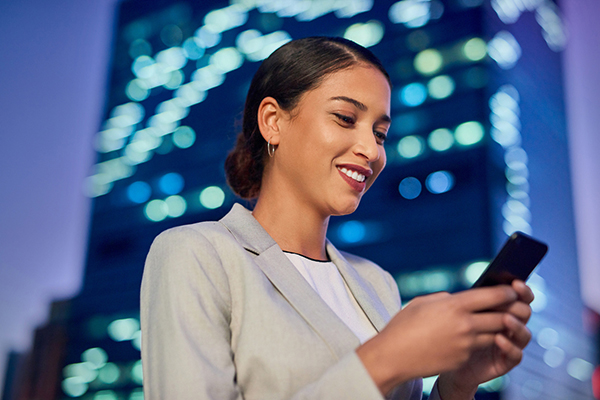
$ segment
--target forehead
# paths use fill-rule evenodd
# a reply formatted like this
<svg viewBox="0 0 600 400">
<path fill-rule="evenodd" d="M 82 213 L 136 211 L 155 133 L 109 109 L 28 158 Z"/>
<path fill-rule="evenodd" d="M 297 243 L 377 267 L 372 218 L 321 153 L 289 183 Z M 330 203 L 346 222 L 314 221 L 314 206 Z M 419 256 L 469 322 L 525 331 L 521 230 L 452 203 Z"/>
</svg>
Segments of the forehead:
<svg viewBox="0 0 600 400">
<path fill-rule="evenodd" d="M 325 102 L 329 100 L 333 97 L 338 97 L 342 96 L 351 98 L 363 103 L 369 107 L 374 107 L 379 109 L 383 112 L 389 112 L 391 90 L 387 79 L 379 69 L 368 65 L 360 64 L 334 72 L 325 76 L 322 82 L 314 89 L 306 93 L 306 97 L 313 101 Z"/>
</svg>

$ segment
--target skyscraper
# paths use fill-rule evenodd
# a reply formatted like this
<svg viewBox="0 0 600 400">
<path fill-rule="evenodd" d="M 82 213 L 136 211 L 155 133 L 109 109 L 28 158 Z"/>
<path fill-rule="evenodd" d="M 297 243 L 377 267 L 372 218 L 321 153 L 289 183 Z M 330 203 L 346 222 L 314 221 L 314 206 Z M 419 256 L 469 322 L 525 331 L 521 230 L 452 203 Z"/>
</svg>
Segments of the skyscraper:
<svg viewBox="0 0 600 400">
<path fill-rule="evenodd" d="M 591 344 L 581 329 L 581 302 L 578 292 L 559 51 L 565 45 L 559 10 L 552 1 L 533 2 L 464 0 L 432 1 L 316 1 L 148 2 L 134 0 L 122 2 L 114 41 L 113 61 L 104 122 L 95 140 L 99 160 L 86 183 L 87 194 L 95 198 L 83 290 L 72 302 L 61 396 L 93 398 L 141 398 L 142 375 L 139 360 L 139 287 L 145 255 L 153 238 L 161 231 L 174 225 L 221 218 L 236 199 L 225 184 L 222 163 L 234 140 L 247 86 L 260 61 L 289 39 L 312 35 L 344 36 L 371 48 L 388 68 L 394 84 L 392 104 L 393 125 L 387 145 L 388 167 L 355 214 L 332 220 L 329 237 L 338 247 L 370 258 L 394 274 L 405 298 L 440 290 L 460 290 L 469 286 L 508 234 L 519 229 L 548 241 L 551 251 L 530 282 L 537 295 L 531 326 L 534 336 L 522 365 L 507 377 L 483 386 L 483 396 L 493 398 L 504 392 L 512 398 L 589 398 Z"/>
</svg>

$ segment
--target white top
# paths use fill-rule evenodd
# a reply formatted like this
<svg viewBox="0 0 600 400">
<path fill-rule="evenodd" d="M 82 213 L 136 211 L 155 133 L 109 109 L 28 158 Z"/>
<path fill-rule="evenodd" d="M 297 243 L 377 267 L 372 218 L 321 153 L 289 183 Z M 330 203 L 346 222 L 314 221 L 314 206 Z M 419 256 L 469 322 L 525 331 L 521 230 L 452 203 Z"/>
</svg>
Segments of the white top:
<svg viewBox="0 0 600 400">
<path fill-rule="evenodd" d="M 359 339 L 362 344 L 378 333 L 359 305 L 333 262 L 329 261 L 317 261 L 295 253 L 284 252 L 288 258 L 311 286 L 317 293 L 335 313 L 351 330 Z"/>
</svg>

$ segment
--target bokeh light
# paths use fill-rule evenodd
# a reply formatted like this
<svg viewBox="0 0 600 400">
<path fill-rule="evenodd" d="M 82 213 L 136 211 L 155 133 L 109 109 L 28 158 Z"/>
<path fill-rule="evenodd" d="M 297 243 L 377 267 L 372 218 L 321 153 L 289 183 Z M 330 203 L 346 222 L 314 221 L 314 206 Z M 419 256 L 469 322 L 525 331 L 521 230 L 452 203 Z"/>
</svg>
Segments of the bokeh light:
<svg viewBox="0 0 600 400">
<path fill-rule="evenodd" d="M 155 199 L 146 204 L 145 209 L 144 207 L 144 212 L 146 216 L 150 221 L 157 222 L 164 220 L 168 215 L 169 210 L 167 204 L 163 201 L 165 200 Z"/>
<path fill-rule="evenodd" d="M 430 80 L 427 85 L 427 88 L 430 96 L 435 99 L 443 99 L 449 97 L 454 92 L 455 88 L 455 84 L 454 80 L 450 77 L 446 75 L 440 75 Z"/>
<path fill-rule="evenodd" d="M 441 70 L 444 62 L 442 55 L 438 50 L 434 49 L 426 49 L 417 54 L 414 61 L 414 66 L 417 71 L 423 75 L 429 76 L 435 74 Z"/>
<path fill-rule="evenodd" d="M 430 133 L 427 140 L 429 146 L 432 150 L 440 152 L 445 151 L 449 149 L 453 146 L 454 142 L 454 137 L 451 131 L 444 128 L 440 128 L 435 130 Z"/>
<path fill-rule="evenodd" d="M 477 37 L 469 39 L 463 46 L 462 51 L 463 55 L 470 61 L 479 61 L 483 59 L 487 54 L 487 45 L 483 39 Z"/>
<path fill-rule="evenodd" d="M 455 130 L 455 138 L 456 142 L 464 146 L 470 146 L 476 144 L 482 140 L 484 136 L 484 129 L 481 123 L 474 121 L 471 121 L 460 124 Z"/>
<path fill-rule="evenodd" d="M 140 325 L 138 320 L 134 318 L 124 318 L 115 320 L 109 324 L 107 329 L 108 331 L 109 337 L 116 341 L 120 341 L 131 340 L 136 332 L 140 329 Z"/>
<path fill-rule="evenodd" d="M 183 197 L 177 195 L 173 195 L 165 199 L 165 203 L 168 208 L 168 216 L 174 218 L 182 216 L 185 212 L 187 208 L 187 203 Z"/>
<path fill-rule="evenodd" d="M 507 31 L 500 31 L 488 44 L 488 53 L 491 58 L 496 61 L 499 66 L 503 69 L 509 69 L 513 68 L 521 57 L 522 51 L 520 46 L 517 41 L 511 33 Z"/>
<path fill-rule="evenodd" d="M 221 188 L 217 186 L 210 186 L 201 191 L 199 199 L 202 206 L 208 209 L 215 209 L 220 207 L 223 205 L 225 198 L 225 194 Z"/>
<path fill-rule="evenodd" d="M 423 153 L 425 148 L 424 141 L 420 136 L 410 135 L 401 139 L 398 143 L 397 149 L 399 154 L 403 157 L 408 159 L 417 157 Z"/>
<path fill-rule="evenodd" d="M 436 194 L 441 194 L 449 191 L 454 187 L 455 179 L 453 174 L 448 171 L 437 171 L 430 174 L 426 179 L 425 183 L 426 187 L 431 193 Z"/>
<path fill-rule="evenodd" d="M 420 194 L 422 189 L 422 185 L 418 179 L 414 177 L 407 177 L 402 180 L 399 185 L 399 192 L 403 198 L 411 200 L 417 198 Z"/>
<path fill-rule="evenodd" d="M 365 238 L 366 234 L 366 229 L 363 223 L 359 221 L 354 220 L 348 221 L 341 224 L 338 229 L 338 235 L 343 242 L 350 243 L 357 243 L 361 241 Z"/>
<path fill-rule="evenodd" d="M 99 371 L 98 375 L 98 379 L 102 382 L 106 384 L 113 384 L 121 377 L 121 372 L 119 368 L 116 364 L 109 362 L 104 365 Z"/>
<path fill-rule="evenodd" d="M 420 105 L 424 103 L 427 98 L 427 90 L 423 84 L 417 82 L 406 85 L 400 92 L 400 99 L 404 105 L 411 107 L 415 107 Z"/>
<path fill-rule="evenodd" d="M 430 10 L 431 4 L 430 0 L 403 0 L 395 3 L 389 8 L 388 15 L 390 21 L 396 24 L 402 24 L 410 28 L 418 28 L 428 23 L 431 17 Z"/>
<path fill-rule="evenodd" d="M 174 195 L 179 193 L 183 190 L 185 183 L 184 179 L 180 174 L 173 172 L 164 175 L 159 179 L 158 184 L 160 190 L 164 193 L 168 195 Z"/>
<path fill-rule="evenodd" d="M 370 47 L 375 45 L 381 41 L 384 35 L 384 26 L 380 21 L 373 20 L 366 23 L 357 23 L 352 25 L 347 28 L 344 34 L 344 38 L 351 40 L 365 47 Z"/>
<path fill-rule="evenodd" d="M 184 149 L 191 147 L 195 143 L 196 137 L 195 131 L 191 127 L 187 126 L 182 126 L 178 128 L 173 132 L 172 139 L 174 144 L 178 147 Z"/>
<path fill-rule="evenodd" d="M 79 377 L 70 377 L 63 380 L 61 385 L 63 392 L 69 396 L 74 397 L 79 397 L 86 393 L 88 389 L 88 384 Z"/>
</svg>

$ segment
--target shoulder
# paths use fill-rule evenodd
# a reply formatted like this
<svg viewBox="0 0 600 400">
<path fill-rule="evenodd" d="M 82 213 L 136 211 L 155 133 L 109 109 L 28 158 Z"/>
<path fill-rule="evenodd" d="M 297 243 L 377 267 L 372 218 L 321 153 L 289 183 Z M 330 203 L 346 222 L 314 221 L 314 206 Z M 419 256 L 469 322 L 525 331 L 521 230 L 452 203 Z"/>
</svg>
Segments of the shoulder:
<svg viewBox="0 0 600 400">
<path fill-rule="evenodd" d="M 225 244 L 231 245 L 237 243 L 229 231 L 220 223 L 216 221 L 206 221 L 197 223 L 178 226 L 166 230 L 160 233 L 153 241 L 150 251 L 163 250 L 175 250 L 188 249 L 192 251 L 201 249 L 206 250 L 207 247 L 212 247 L 216 249 Z"/>
</svg>

